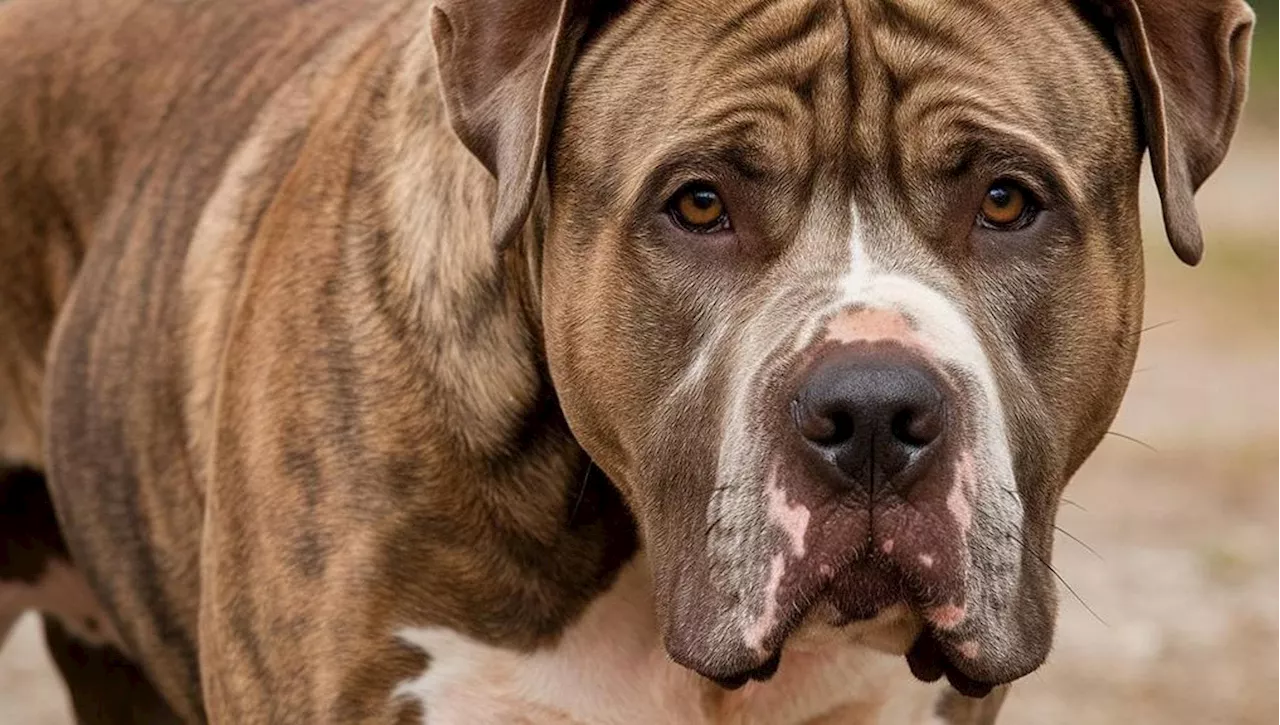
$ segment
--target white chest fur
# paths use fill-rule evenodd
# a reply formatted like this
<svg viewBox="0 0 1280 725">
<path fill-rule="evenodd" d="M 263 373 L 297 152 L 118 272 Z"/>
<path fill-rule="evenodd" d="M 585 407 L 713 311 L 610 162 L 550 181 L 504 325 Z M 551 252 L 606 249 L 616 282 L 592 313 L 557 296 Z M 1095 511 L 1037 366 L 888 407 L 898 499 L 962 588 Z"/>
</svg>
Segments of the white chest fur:
<svg viewBox="0 0 1280 725">
<path fill-rule="evenodd" d="M 857 633 L 832 633 L 787 645 L 777 674 L 767 683 L 752 683 L 728 693 L 666 658 L 656 624 L 646 564 L 641 560 L 628 565 L 608 592 L 595 601 L 554 647 L 528 654 L 493 647 L 442 628 L 405 628 L 397 634 L 431 656 L 423 675 L 400 684 L 394 696 L 420 699 L 430 725 L 633 725 L 637 723 L 683 725 L 895 725 L 939 722 L 932 716 L 940 688 L 913 680 L 901 656 L 885 654 L 867 646 Z"/>
</svg>

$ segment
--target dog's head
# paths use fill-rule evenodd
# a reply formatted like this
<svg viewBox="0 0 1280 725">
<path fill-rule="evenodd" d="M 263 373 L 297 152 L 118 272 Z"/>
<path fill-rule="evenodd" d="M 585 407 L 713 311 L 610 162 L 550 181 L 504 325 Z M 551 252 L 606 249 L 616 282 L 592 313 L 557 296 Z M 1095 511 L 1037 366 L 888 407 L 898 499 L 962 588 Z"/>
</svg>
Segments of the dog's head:
<svg viewBox="0 0 1280 725">
<path fill-rule="evenodd" d="M 1182 260 L 1198 261 L 1202 241 L 1191 197 L 1224 156 L 1243 97 L 1251 13 L 1241 2 L 1104 0 L 968 3 L 796 0 L 699 3 L 646 1 L 624 4 L 460 1 L 436 11 L 433 30 L 452 122 L 460 137 L 498 178 L 493 234 L 500 250 L 520 234 L 540 183 L 549 191 L 538 234 L 543 335 L 554 386 L 575 436 L 630 502 L 649 555 L 667 649 L 676 661 L 727 684 L 767 675 L 797 629 L 897 618 L 913 672 L 975 694 L 1035 670 L 1050 649 L 1056 602 L 1049 561 L 1055 513 L 1064 485 L 1108 429 L 1130 376 L 1141 322 L 1142 272 L 1137 193 L 1141 153 L 1150 150 L 1170 240 Z"/>
</svg>

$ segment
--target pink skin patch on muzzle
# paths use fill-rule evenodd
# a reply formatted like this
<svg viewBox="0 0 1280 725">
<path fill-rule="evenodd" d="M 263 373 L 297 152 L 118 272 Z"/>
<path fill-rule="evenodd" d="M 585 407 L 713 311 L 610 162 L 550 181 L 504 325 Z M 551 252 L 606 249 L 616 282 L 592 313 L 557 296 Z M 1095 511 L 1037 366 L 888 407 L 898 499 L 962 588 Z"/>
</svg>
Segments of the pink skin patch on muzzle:
<svg viewBox="0 0 1280 725">
<path fill-rule="evenodd" d="M 769 521 L 781 529 L 788 539 L 793 557 L 798 560 L 805 555 L 805 544 L 804 540 L 808 527 L 811 514 L 808 508 L 801 504 L 788 504 L 785 490 L 779 484 L 779 475 L 780 463 L 775 463 L 766 482 L 765 489 L 767 500 L 767 512 Z"/>
<path fill-rule="evenodd" d="M 775 462 L 765 483 L 766 507 L 768 521 L 779 529 L 786 539 L 792 565 L 805 556 L 805 539 L 811 516 L 809 509 L 801 504 L 790 504 L 779 479 L 781 464 Z M 782 580 L 787 568 L 788 557 L 782 552 L 778 552 L 771 559 L 769 580 L 763 593 L 763 613 L 744 631 L 744 638 L 748 646 L 762 657 L 768 655 L 762 643 L 779 625 L 778 601 Z"/>
<path fill-rule="evenodd" d="M 889 341 L 899 343 L 909 348 L 919 350 L 920 346 L 905 317 L 896 311 L 882 309 L 864 308 L 840 312 L 827 324 L 824 342 L 832 342 L 845 344 Z"/>
<path fill-rule="evenodd" d="M 927 621 L 940 630 L 951 630 L 958 626 L 965 618 L 966 612 L 965 607 L 950 604 L 932 608 L 926 614 Z"/>
<path fill-rule="evenodd" d="M 745 642 L 757 655 L 763 658 L 769 655 L 763 644 L 765 639 L 779 626 L 778 599 L 779 591 L 785 569 L 785 562 L 783 553 L 776 553 L 771 562 L 769 581 L 764 592 L 764 611 L 753 623 L 749 625 L 744 633 Z"/>
<path fill-rule="evenodd" d="M 967 533 L 972 524 L 972 511 L 970 501 L 971 497 L 975 495 L 976 483 L 976 468 L 973 458 L 972 453 L 966 450 L 958 454 L 955 466 L 955 480 L 947 497 L 947 509 L 955 519 L 961 532 Z"/>
</svg>

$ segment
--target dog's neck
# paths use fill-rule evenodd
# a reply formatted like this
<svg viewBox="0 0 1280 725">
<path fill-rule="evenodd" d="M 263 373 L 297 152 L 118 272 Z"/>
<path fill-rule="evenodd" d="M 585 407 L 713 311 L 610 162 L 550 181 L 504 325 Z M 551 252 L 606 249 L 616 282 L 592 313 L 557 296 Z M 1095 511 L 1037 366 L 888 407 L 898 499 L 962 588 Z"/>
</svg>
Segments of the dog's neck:
<svg viewBox="0 0 1280 725">
<path fill-rule="evenodd" d="M 430 37 L 424 18 L 400 21 L 398 27 L 415 28 L 394 48 L 371 95 L 368 126 L 361 142 L 362 188 L 351 204 L 366 209 L 369 229 L 355 255 L 355 293 L 380 299 L 376 308 L 394 334 L 379 343 L 377 354 L 398 357 L 396 391 L 416 391 L 423 408 L 400 425 L 431 427 L 431 446 L 407 487 L 405 507 L 436 518 L 462 501 L 478 519 L 466 536 L 478 539 L 475 565 L 487 588 L 511 590 L 476 592 L 475 611 L 495 607 L 490 625 L 513 629 L 500 612 L 526 599 L 521 611 L 522 632 L 504 631 L 506 638 L 528 646 L 559 634 L 612 579 L 620 565 L 636 550 L 634 526 L 619 496 L 573 438 L 561 412 L 545 362 L 537 304 L 537 245 L 525 239 L 503 255 L 492 247 L 487 223 L 493 202 L 494 180 L 447 128 L 447 114 L 439 96 Z M 483 622 L 439 622 L 492 636 Z M 441 587 L 465 588 L 466 583 L 441 583 Z M 471 611 L 472 619 L 485 619 L 485 612 Z"/>
<path fill-rule="evenodd" d="M 438 91 L 434 54 L 425 23 L 415 23 L 391 68 L 377 129 L 371 137 L 381 176 L 379 203 L 385 217 L 389 254 L 384 271 L 406 321 L 424 334 L 423 344 L 435 344 L 435 376 L 469 406 L 464 443 L 482 452 L 510 439 L 548 391 L 536 305 L 532 243 L 502 253 L 491 244 L 488 224 L 496 185 L 491 176 L 448 129 L 447 112 Z"/>
</svg>

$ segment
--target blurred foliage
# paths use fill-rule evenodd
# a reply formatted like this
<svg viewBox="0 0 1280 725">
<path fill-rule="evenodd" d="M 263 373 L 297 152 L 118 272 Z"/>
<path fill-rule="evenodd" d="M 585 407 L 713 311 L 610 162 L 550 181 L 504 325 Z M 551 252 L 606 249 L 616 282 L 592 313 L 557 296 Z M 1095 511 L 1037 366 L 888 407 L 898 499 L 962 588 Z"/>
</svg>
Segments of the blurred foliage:
<svg viewBox="0 0 1280 725">
<path fill-rule="evenodd" d="M 1257 16 L 1251 59 L 1251 86 L 1247 120 L 1264 123 L 1274 127 L 1277 119 L 1277 37 L 1280 30 L 1280 15 L 1277 11 L 1277 0 L 1263 0 L 1251 3 Z"/>
</svg>

